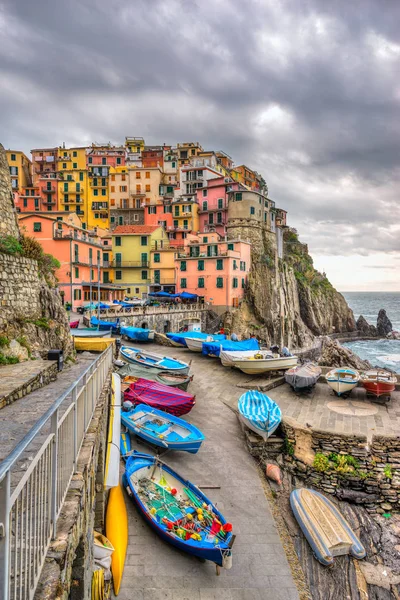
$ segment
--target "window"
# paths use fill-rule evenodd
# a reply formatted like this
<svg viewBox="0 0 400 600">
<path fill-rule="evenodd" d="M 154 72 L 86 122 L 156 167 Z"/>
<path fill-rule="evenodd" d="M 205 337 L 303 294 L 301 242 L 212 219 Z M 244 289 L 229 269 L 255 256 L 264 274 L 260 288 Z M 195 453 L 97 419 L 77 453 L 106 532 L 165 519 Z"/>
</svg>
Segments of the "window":
<svg viewBox="0 0 400 600">
<path fill-rule="evenodd" d="M 219 288 L 223 288 L 223 278 L 221 277 L 217 277 L 216 283 L 216 287 Z"/>
<path fill-rule="evenodd" d="M 115 192 L 115 186 L 111 186 L 111 188 L 110 189 L 112 193 Z"/>
<path fill-rule="evenodd" d="M 239 193 L 235 193 L 235 201 L 241 201 L 242 199 L 242 194 L 241 192 Z"/>
<path fill-rule="evenodd" d="M 26 208 L 27 208 L 27 199 L 25 199 L 27 198 L 23 199 L 23 207 Z"/>
<path fill-rule="evenodd" d="M 156 208 L 155 206 L 152 206 L 148 207 L 148 214 L 156 214 L 157 210 L 156 212 Z"/>
<path fill-rule="evenodd" d="M 116 280 L 121 280 L 122 278 L 122 271 L 120 270 L 116 270 L 115 273 Z"/>
<path fill-rule="evenodd" d="M 103 272 L 103 283 L 108 283 L 110 282 L 109 277 L 109 272 Z"/>
<path fill-rule="evenodd" d="M 188 220 L 185 219 L 183 222 L 183 227 L 184 229 L 188 229 Z"/>
<path fill-rule="evenodd" d="M 102 192 L 102 196 L 106 196 L 107 192 L 107 190 L 106 189 L 102 189 L 101 192 Z"/>
<path fill-rule="evenodd" d="M 122 259 L 122 255 L 121 253 L 117 253 L 116 252 L 115 257 L 116 266 L 119 266 L 120 268 Z"/>
<path fill-rule="evenodd" d="M 93 186 L 97 186 L 98 184 L 98 180 L 99 179 L 95 178 L 93 180 Z"/>
<path fill-rule="evenodd" d="M 123 225 L 124 223 L 124 221 L 123 216 L 119 216 L 118 219 L 118 223 L 119 225 Z"/>
<path fill-rule="evenodd" d="M 98 191 L 96 188 L 93 192 L 94 197 L 95 196 L 98 196 Z"/>
<path fill-rule="evenodd" d="M 216 265 L 216 269 L 219 270 L 223 270 L 223 259 L 217 259 Z"/>
<path fill-rule="evenodd" d="M 207 256 L 217 256 L 218 254 L 218 246 L 216 245 L 209 245 L 207 248 Z"/>
<path fill-rule="evenodd" d="M 75 278 L 78 279 L 79 277 L 79 268 L 77 267 L 75 267 Z"/>
<path fill-rule="evenodd" d="M 106 159 L 104 156 L 102 159 L 102 165 L 106 165 L 107 163 Z"/>
<path fill-rule="evenodd" d="M 172 162 L 172 168 L 176 168 L 176 162 Z"/>
<path fill-rule="evenodd" d="M 222 209 L 223 207 L 223 200 L 224 199 L 220 198 L 218 200 L 218 209 Z"/>
<path fill-rule="evenodd" d="M 154 283 L 159 284 L 160 282 L 160 270 L 155 270 L 154 273 Z"/>
<path fill-rule="evenodd" d="M 64 192 L 68 192 L 68 183 L 64 183 Z"/>
<path fill-rule="evenodd" d="M 202 192 L 203 197 L 207 197 L 208 193 L 208 190 L 207 189 L 203 189 Z"/>
<path fill-rule="evenodd" d="M 159 253 L 155 253 L 154 256 L 154 261 L 155 263 L 159 263 L 161 262 L 160 259 L 160 255 Z"/>
<path fill-rule="evenodd" d="M 222 213 L 218 212 L 217 215 L 217 222 L 218 224 L 222 224 L 223 221 L 222 217 Z"/>
<path fill-rule="evenodd" d="M 178 228 L 178 224 L 179 225 L 177 220 L 174 220 L 173 222 L 173 226 L 174 228 Z"/>
<path fill-rule="evenodd" d="M 65 169 L 67 168 L 67 164 L 65 163 L 63 163 L 62 168 Z"/>
<path fill-rule="evenodd" d="M 151 186 L 148 184 L 146 184 L 145 189 L 146 192 L 150 192 L 151 190 Z"/>
<path fill-rule="evenodd" d="M 143 280 L 147 280 L 148 276 L 148 274 L 147 270 L 142 270 L 141 275 L 141 279 Z"/>
<path fill-rule="evenodd" d="M 77 151 L 73 151 L 73 157 L 77 157 Z"/>
<path fill-rule="evenodd" d="M 209 224 L 213 224 L 214 222 L 214 215 L 213 213 L 209 213 L 209 221 L 208 219 Z"/>
<path fill-rule="evenodd" d="M 127 175 L 123 174 L 121 176 L 121 181 L 126 181 L 126 176 Z"/>
<path fill-rule="evenodd" d="M 237 262 L 234 258 L 233 263 L 233 269 L 236 270 L 237 270 Z"/>
<path fill-rule="evenodd" d="M 89 157 L 88 159 L 88 163 L 91 164 L 92 164 L 92 157 Z"/>
<path fill-rule="evenodd" d="M 241 283 L 241 287 L 244 288 L 245 288 L 245 280 L 246 279 L 242 278 Z"/>
<path fill-rule="evenodd" d="M 74 300 L 81 300 L 81 290 L 79 289 L 74 289 Z"/>
<path fill-rule="evenodd" d="M 227 245 L 227 250 L 232 250 L 233 252 L 234 248 L 234 244 L 230 243 Z"/>
<path fill-rule="evenodd" d="M 36 209 L 40 208 L 39 207 L 39 199 L 36 198 L 34 201 L 35 210 Z"/>
<path fill-rule="evenodd" d="M 69 202 L 69 196 L 68 194 L 64 194 L 64 202 L 67 203 Z"/>
<path fill-rule="evenodd" d="M 255 209 L 254 207 L 250 207 L 250 214 L 253 215 L 255 214 Z"/>
<path fill-rule="evenodd" d="M 99 219 L 99 213 L 94 213 L 94 217 L 95 219 Z"/>
<path fill-rule="evenodd" d="M 186 278 L 181 278 L 180 283 L 181 288 L 186 288 L 187 286 L 187 282 Z"/>
<path fill-rule="evenodd" d="M 148 178 L 146 179 L 150 178 L 150 172 L 147 172 L 146 170 L 145 174 L 145 178 Z"/>
<path fill-rule="evenodd" d="M 208 205 L 207 201 L 203 201 L 202 204 L 202 210 L 205 211 L 208 209 Z"/>
<path fill-rule="evenodd" d="M 106 178 L 102 178 L 102 184 L 101 182 L 102 187 L 105 187 L 107 185 L 106 180 Z"/>
<path fill-rule="evenodd" d="M 199 277 L 198 280 L 198 288 L 202 288 L 206 287 L 204 285 L 204 279 L 203 277 Z"/>
<path fill-rule="evenodd" d="M 73 164 L 73 169 L 77 169 L 77 164 L 75 161 Z"/>
<path fill-rule="evenodd" d="M 117 236 L 115 238 L 115 246 L 121 246 L 122 244 L 122 242 L 121 237 Z"/>
<path fill-rule="evenodd" d="M 141 262 L 142 266 L 147 266 L 148 261 L 148 257 L 147 253 L 141 253 Z"/>
<path fill-rule="evenodd" d="M 117 165 L 120 165 L 121 163 L 121 158 L 119 157 L 117 157 L 116 162 Z"/>
<path fill-rule="evenodd" d="M 141 186 L 142 185 L 138 184 L 136 186 L 136 193 L 139 194 L 141 193 Z"/>
<path fill-rule="evenodd" d="M 174 216 L 179 216 L 179 206 L 175 206 L 174 209 Z"/>
<path fill-rule="evenodd" d="M 11 161 L 16 161 L 16 154 L 11 154 Z"/>
<path fill-rule="evenodd" d="M 141 177 L 141 172 L 136 172 L 136 179 L 140 179 Z"/>
<path fill-rule="evenodd" d="M 34 224 L 33 231 L 36 232 L 41 232 L 42 228 L 41 230 L 41 222 L 34 222 Z"/>
<path fill-rule="evenodd" d="M 232 286 L 233 288 L 237 288 L 238 286 L 238 280 L 235 276 L 235 278 L 233 278 Z"/>
<path fill-rule="evenodd" d="M 115 217 L 113 216 L 111 216 L 110 219 L 111 224 L 114 224 L 115 222 Z"/>
<path fill-rule="evenodd" d="M 198 270 L 200 271 L 204 271 L 204 260 L 198 260 Z"/>
<path fill-rule="evenodd" d="M 148 242 L 148 240 L 147 236 L 141 236 L 141 246 L 147 246 Z"/>
</svg>

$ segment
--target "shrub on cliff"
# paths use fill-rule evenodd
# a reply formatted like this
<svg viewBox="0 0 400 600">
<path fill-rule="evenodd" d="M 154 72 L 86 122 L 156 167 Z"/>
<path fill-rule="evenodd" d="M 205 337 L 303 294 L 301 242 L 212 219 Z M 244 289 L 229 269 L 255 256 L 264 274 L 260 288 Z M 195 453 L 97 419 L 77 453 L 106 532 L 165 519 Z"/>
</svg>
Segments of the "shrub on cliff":
<svg viewBox="0 0 400 600">
<path fill-rule="evenodd" d="M 19 241 L 14 237 L 10 235 L 0 236 L 0 252 L 13 255 L 18 254 L 22 254 L 22 247 Z"/>
<path fill-rule="evenodd" d="M 55 272 L 60 266 L 60 262 L 50 254 L 44 253 L 43 249 L 39 242 L 35 238 L 23 235 L 21 237 L 21 242 L 22 254 L 27 258 L 37 260 L 39 272 L 47 281 L 48 276 L 55 277 Z"/>
</svg>

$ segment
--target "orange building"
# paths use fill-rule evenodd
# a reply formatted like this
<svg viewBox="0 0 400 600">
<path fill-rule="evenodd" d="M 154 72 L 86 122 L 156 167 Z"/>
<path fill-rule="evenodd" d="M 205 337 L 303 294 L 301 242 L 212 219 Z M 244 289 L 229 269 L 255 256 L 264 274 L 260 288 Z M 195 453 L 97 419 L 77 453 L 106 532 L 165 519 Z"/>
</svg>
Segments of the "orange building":
<svg viewBox="0 0 400 600">
<path fill-rule="evenodd" d="M 123 299 L 124 289 L 120 286 L 104 281 L 104 272 L 109 273 L 110 258 L 105 262 L 103 256 L 105 252 L 111 254 L 110 246 L 105 244 L 97 235 L 65 221 L 62 216 L 58 217 L 38 213 L 40 214 L 28 214 L 20 216 L 20 226 L 28 236 L 34 237 L 41 245 L 45 253 L 52 255 L 62 264 L 56 273 L 59 282 L 58 285 L 65 302 L 71 302 L 73 310 L 91 299 L 95 302 L 98 298 L 98 289 L 100 286 L 100 301 L 111 301 L 115 299 Z"/>
<path fill-rule="evenodd" d="M 145 146 L 141 153 L 142 163 L 143 168 L 149 168 L 158 167 L 163 168 L 164 162 L 164 151 L 163 146 Z"/>
<path fill-rule="evenodd" d="M 204 297 L 205 301 L 210 302 L 215 310 L 219 312 L 227 310 L 231 307 L 236 307 L 244 296 L 244 292 L 251 265 L 251 244 L 240 240 L 222 240 L 217 233 L 201 234 L 197 236 L 189 235 L 187 239 L 187 244 L 183 250 L 178 252 L 176 263 L 176 292 L 186 291 Z"/>
</svg>

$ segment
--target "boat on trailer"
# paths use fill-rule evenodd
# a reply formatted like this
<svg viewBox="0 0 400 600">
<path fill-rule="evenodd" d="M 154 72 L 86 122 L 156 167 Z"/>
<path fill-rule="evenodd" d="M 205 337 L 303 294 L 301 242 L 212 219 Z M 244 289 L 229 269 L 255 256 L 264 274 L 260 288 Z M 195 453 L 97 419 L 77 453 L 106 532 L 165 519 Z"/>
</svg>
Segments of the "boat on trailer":
<svg viewBox="0 0 400 600">
<path fill-rule="evenodd" d="M 169 386 L 178 388 L 186 391 L 194 376 L 174 371 L 168 371 L 161 369 L 154 368 L 150 369 L 146 367 L 129 363 L 123 362 L 123 366 L 118 371 L 123 381 L 123 384 L 126 388 L 131 383 L 138 380 L 140 378 L 151 380 Z"/>
<path fill-rule="evenodd" d="M 232 533 L 232 526 L 198 487 L 178 474 L 173 469 L 156 457 L 146 454 L 134 453 L 128 458 L 123 479 L 123 484 L 144 519 L 160 537 L 182 551 L 204 560 L 216 563 L 218 575 L 221 567 L 230 569 L 232 565 L 232 548 L 235 537 Z"/>
<path fill-rule="evenodd" d="M 187 374 L 191 368 L 188 364 L 173 358 L 166 357 L 143 350 L 125 346 L 121 346 L 120 353 L 123 359 L 130 363 L 137 364 L 150 368 L 156 368 L 171 371 L 175 371 Z"/>
<path fill-rule="evenodd" d="M 214 341 L 214 337 L 210 336 L 204 337 L 206 338 L 193 338 L 189 336 L 188 335 L 185 339 L 186 345 L 188 349 L 194 352 L 202 352 L 202 346 L 204 342 L 212 342 Z"/>
<path fill-rule="evenodd" d="M 386 396 L 390 396 L 395 389 L 397 381 L 397 377 L 391 372 L 384 369 L 372 369 L 361 373 L 360 380 L 368 395 L 372 395 L 376 397 Z"/>
<path fill-rule="evenodd" d="M 350 554 L 357 559 L 365 558 L 366 553 L 365 549 L 345 519 L 332 502 L 322 494 L 312 489 L 301 488 L 293 490 L 290 496 L 290 504 L 294 515 L 301 529 L 312 549 L 316 559 L 325 566 L 332 565 L 335 556 Z"/>
<path fill-rule="evenodd" d="M 326 374 L 326 381 L 329 386 L 334 392 L 338 396 L 349 394 L 353 388 L 357 386 L 360 379 L 360 375 L 358 371 L 354 369 L 347 367 L 342 367 L 333 369 Z"/>
<path fill-rule="evenodd" d="M 258 350 L 254 352 L 252 356 L 240 358 L 232 358 L 233 366 L 239 369 L 246 374 L 260 374 L 271 371 L 277 371 L 289 369 L 295 367 L 298 360 L 296 356 L 275 356 L 267 351 Z"/>
<path fill-rule="evenodd" d="M 122 423 L 129 431 L 147 442 L 164 449 L 185 451 L 193 454 L 197 453 L 201 445 L 205 438 L 201 431 L 196 427 L 180 418 L 148 406 L 144 404 L 139 404 L 131 411 L 121 413 L 121 419 Z"/>
<path fill-rule="evenodd" d="M 242 395 L 238 401 L 239 419 L 250 429 L 259 435 L 265 440 L 274 432 L 281 422 L 282 416 L 280 407 L 270 398 L 267 395 L 255 390 L 250 390 Z"/>
</svg>

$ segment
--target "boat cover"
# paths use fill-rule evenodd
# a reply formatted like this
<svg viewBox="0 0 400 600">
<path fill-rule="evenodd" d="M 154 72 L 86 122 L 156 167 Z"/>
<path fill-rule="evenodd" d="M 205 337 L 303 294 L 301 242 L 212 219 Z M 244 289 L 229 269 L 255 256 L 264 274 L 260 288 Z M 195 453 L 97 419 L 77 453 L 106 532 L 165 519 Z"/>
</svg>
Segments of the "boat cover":
<svg viewBox="0 0 400 600">
<path fill-rule="evenodd" d="M 259 343 L 255 338 L 251 338 L 246 340 L 235 342 L 230 340 L 226 340 L 209 342 L 204 342 L 202 346 L 202 353 L 205 355 L 210 355 L 219 356 L 221 350 L 232 351 L 238 351 L 259 350 Z"/>
<path fill-rule="evenodd" d="M 87 337 L 80 338 L 78 337 L 74 337 L 74 345 L 76 350 L 83 351 L 88 351 L 101 352 L 105 350 L 112 344 L 116 341 L 112 338 L 102 337 L 93 338 Z"/>
<path fill-rule="evenodd" d="M 195 403 L 195 396 L 182 390 L 153 381 L 146 379 L 140 378 L 135 382 L 130 384 L 129 388 L 124 393 L 124 401 L 130 400 L 133 404 L 145 404 L 178 416 L 188 413 L 193 407 Z"/>
<path fill-rule="evenodd" d="M 274 401 L 265 394 L 255 390 L 250 390 L 242 395 L 239 399 L 238 404 L 239 413 L 246 419 L 256 428 L 270 436 L 276 429 L 281 421 L 282 416 L 280 408 Z"/>
<path fill-rule="evenodd" d="M 223 334 L 208 334 L 203 332 L 197 331 L 185 331 L 187 332 L 167 333 L 166 335 L 169 339 L 186 347 L 187 345 L 184 338 L 188 337 L 198 339 L 205 339 L 211 335 L 216 340 L 225 340 L 226 336 Z"/>
<path fill-rule="evenodd" d="M 79 320 L 75 321 L 73 321 L 69 323 L 70 328 L 74 329 L 78 328 L 79 324 Z"/>
<path fill-rule="evenodd" d="M 92 316 L 90 322 L 92 326 L 97 327 L 101 330 L 108 330 L 110 329 L 114 332 L 116 332 L 119 326 L 119 320 L 118 318 L 116 322 L 110 322 L 97 319 L 95 316 Z"/>
<path fill-rule="evenodd" d="M 121 327 L 120 331 L 121 335 L 126 335 L 130 339 L 134 341 L 149 341 L 149 335 L 151 330 L 147 329 L 132 327 Z"/>
<path fill-rule="evenodd" d="M 183 373 L 176 373 L 173 371 L 167 371 L 164 369 L 157 369 L 156 367 L 149 369 L 140 365 L 126 364 L 118 370 L 118 373 L 122 378 L 130 376 L 146 379 L 167 385 L 170 387 L 178 387 L 185 391 L 191 381 L 192 377 Z M 170 375 L 170 381 L 168 381 L 168 375 Z"/>
<path fill-rule="evenodd" d="M 305 388 L 309 388 L 315 385 L 322 372 L 321 368 L 317 365 L 313 363 L 308 363 L 288 370 L 285 374 L 285 381 L 290 385 L 296 390 L 304 389 Z"/>
</svg>

